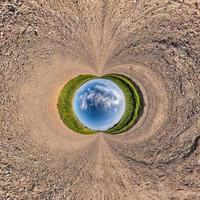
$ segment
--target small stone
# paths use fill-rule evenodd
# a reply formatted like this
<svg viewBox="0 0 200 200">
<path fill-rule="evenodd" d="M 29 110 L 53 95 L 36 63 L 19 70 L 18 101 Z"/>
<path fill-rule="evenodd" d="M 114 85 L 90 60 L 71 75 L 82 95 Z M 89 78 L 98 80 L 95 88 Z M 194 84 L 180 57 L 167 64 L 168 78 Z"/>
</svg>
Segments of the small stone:
<svg viewBox="0 0 200 200">
<path fill-rule="evenodd" d="M 197 9 L 199 9 L 199 5 L 198 2 L 195 2 L 195 5 Z"/>
<path fill-rule="evenodd" d="M 35 35 L 38 36 L 38 31 L 37 28 L 34 32 Z"/>
<path fill-rule="evenodd" d="M 22 192 L 25 190 L 22 188 L 21 188 L 17 191 Z"/>
<path fill-rule="evenodd" d="M 17 10 L 17 6 L 16 6 L 13 4 L 9 4 L 8 7 L 9 12 L 16 12 Z"/>
</svg>

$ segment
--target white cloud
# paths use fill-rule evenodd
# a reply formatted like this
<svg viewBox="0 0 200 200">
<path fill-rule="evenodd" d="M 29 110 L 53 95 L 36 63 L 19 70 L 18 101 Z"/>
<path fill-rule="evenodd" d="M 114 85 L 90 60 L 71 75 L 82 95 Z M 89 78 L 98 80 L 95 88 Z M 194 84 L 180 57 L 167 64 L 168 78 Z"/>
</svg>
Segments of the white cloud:
<svg viewBox="0 0 200 200">
<path fill-rule="evenodd" d="M 110 109 L 113 107 L 117 106 L 121 103 L 122 99 L 122 98 L 118 92 L 111 88 L 105 87 L 101 85 L 96 85 L 93 90 L 90 87 L 90 90 L 81 95 L 80 95 L 79 99 L 80 107 L 82 110 L 86 110 L 88 107 L 89 106 L 93 106 L 97 107 L 99 105 L 103 106 L 106 110 L 106 108 Z"/>
<path fill-rule="evenodd" d="M 86 95 L 82 95 L 79 97 L 79 101 L 81 110 L 86 110 L 88 106 L 87 103 L 85 96 Z"/>
</svg>

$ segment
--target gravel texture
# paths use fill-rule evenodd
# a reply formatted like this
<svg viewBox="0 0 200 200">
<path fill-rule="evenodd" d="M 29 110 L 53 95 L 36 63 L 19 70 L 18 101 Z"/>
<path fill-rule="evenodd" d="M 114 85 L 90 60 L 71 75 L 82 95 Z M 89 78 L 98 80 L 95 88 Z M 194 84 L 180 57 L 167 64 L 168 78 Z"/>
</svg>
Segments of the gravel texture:
<svg viewBox="0 0 200 200">
<path fill-rule="evenodd" d="M 138 200 L 200 200 L 200 38 L 200 0 L 0 0 L 0 200 Z M 107 135 L 102 133 L 90 136 L 75 134 L 66 127 L 60 119 L 56 107 L 58 94 L 65 83 L 72 78 L 80 74 L 93 74 L 99 76 L 111 73 L 122 73 L 133 79 L 140 87 L 143 93 L 145 103 L 144 112 L 138 123 L 127 132 L 120 135 Z"/>
</svg>

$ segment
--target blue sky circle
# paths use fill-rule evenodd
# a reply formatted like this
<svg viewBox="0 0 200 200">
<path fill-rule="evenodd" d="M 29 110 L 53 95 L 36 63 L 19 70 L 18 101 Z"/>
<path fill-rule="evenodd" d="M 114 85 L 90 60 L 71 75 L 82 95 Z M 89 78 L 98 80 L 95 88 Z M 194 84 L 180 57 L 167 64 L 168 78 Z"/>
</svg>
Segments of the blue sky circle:
<svg viewBox="0 0 200 200">
<path fill-rule="evenodd" d="M 76 116 L 79 121 L 86 127 L 92 130 L 99 131 L 105 131 L 111 128 L 119 122 L 123 115 L 125 110 L 125 99 L 124 95 L 122 91 L 115 83 L 110 80 L 101 78 L 97 78 L 86 82 L 77 90 L 73 99 L 73 109 Z"/>
</svg>

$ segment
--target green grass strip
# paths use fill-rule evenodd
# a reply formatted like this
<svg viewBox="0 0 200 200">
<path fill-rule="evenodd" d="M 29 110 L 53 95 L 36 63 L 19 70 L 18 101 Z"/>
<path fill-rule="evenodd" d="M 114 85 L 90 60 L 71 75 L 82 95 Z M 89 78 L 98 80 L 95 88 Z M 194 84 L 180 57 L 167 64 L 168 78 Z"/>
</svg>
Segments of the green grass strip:
<svg viewBox="0 0 200 200">
<path fill-rule="evenodd" d="M 124 132 L 128 130 L 133 127 L 139 118 L 143 109 L 143 104 L 144 106 L 142 94 L 139 89 L 138 87 L 132 80 L 125 76 L 120 74 L 108 74 L 110 75 L 106 75 L 103 77 L 111 80 L 117 84 L 124 93 L 125 98 L 126 102 L 126 106 L 124 114 L 122 118 L 118 124 L 117 124 L 112 128 L 105 132 L 107 133 L 116 134 Z"/>
<path fill-rule="evenodd" d="M 91 130 L 83 126 L 76 117 L 73 110 L 73 100 L 76 90 L 80 88 L 81 85 L 90 80 L 96 78 L 95 76 L 91 75 L 81 75 L 74 78 L 67 82 L 61 91 L 58 98 L 58 102 L 57 105 L 59 113 L 60 116 L 65 125 L 72 130 L 78 133 L 87 134 L 93 134 L 97 132 L 93 130 Z"/>
</svg>

